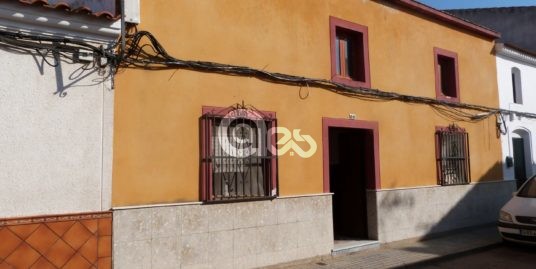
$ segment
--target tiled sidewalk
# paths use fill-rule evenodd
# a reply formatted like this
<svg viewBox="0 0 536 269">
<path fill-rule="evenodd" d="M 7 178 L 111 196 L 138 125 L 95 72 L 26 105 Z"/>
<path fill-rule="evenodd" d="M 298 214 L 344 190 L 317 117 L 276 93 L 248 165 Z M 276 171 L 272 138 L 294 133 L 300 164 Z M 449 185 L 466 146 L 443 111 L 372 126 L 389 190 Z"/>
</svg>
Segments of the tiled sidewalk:
<svg viewBox="0 0 536 269">
<path fill-rule="evenodd" d="M 269 268 L 288 269 L 307 269 L 311 268 L 318 269 L 353 268 L 385 268 L 402 267 L 421 262 L 449 255 L 454 255 L 465 252 L 489 246 L 500 242 L 500 236 L 494 226 L 486 226 L 454 233 L 424 241 L 406 240 L 383 245 L 380 249 L 362 251 L 351 254 L 325 258 L 307 263 L 288 265 L 281 265 Z"/>
</svg>

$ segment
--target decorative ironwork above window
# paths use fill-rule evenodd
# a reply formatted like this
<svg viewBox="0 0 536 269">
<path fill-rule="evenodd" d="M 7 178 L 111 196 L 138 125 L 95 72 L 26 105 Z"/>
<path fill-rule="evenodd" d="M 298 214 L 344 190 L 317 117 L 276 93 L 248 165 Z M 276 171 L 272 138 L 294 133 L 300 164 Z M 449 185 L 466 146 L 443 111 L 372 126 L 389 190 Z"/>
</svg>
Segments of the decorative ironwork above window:
<svg viewBox="0 0 536 269">
<path fill-rule="evenodd" d="M 445 128 L 437 128 L 435 135 L 436 145 L 436 156 L 438 179 L 438 184 L 443 185 L 457 185 L 470 183 L 470 169 L 469 154 L 468 133 L 463 129 L 453 124 Z"/>
<path fill-rule="evenodd" d="M 273 154 L 276 142 L 275 133 L 276 122 L 275 113 L 259 111 L 252 107 L 238 104 L 228 108 L 218 108 L 204 107 L 201 119 L 201 196 L 203 201 L 226 201 L 260 199 L 272 198 L 277 196 L 277 155 Z"/>
</svg>

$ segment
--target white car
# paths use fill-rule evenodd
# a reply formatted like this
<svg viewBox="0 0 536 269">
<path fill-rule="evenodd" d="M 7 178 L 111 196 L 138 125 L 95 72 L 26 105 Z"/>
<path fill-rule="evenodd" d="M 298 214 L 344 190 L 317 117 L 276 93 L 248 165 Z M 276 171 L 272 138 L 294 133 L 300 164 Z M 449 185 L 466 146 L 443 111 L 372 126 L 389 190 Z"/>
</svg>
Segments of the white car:
<svg viewBox="0 0 536 269">
<path fill-rule="evenodd" d="M 499 218 L 498 227 L 500 234 L 504 240 L 509 241 L 532 244 L 536 244 L 536 176 L 534 176 L 526 181 L 514 195 L 512 199 L 501 209 Z"/>
</svg>

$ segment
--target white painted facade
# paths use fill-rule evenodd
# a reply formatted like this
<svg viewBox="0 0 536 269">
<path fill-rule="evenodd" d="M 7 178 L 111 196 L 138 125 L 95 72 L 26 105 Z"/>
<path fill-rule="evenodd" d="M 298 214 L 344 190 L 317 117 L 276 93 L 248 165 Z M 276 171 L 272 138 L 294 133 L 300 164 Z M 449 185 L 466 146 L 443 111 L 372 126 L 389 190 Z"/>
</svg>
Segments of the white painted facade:
<svg viewBox="0 0 536 269">
<path fill-rule="evenodd" d="M 99 211 L 109 210 L 111 206 L 111 182 L 112 170 L 113 94 L 110 68 L 103 69 L 87 68 L 88 64 L 72 63 L 67 60 L 54 67 L 47 64 L 42 56 L 36 53 L 31 54 L 0 44 L 0 214 L 0 218 Z M 120 34 L 120 23 L 80 14 L 73 14 L 63 11 L 24 5 L 12 1 L 0 3 L 0 30 L 51 36 L 64 37 L 91 42 L 96 45 L 110 46 Z M 54 64 L 54 59 L 50 52 L 46 60 Z"/>
<path fill-rule="evenodd" d="M 514 49 L 502 44 L 497 44 L 495 49 L 496 54 L 500 108 L 514 111 L 536 113 L 536 56 Z M 514 166 L 509 167 L 506 161 L 507 157 L 514 157 L 512 138 L 523 138 L 525 153 L 525 161 L 526 175 L 530 176 L 536 173 L 536 153 L 532 146 L 536 143 L 535 137 L 536 133 L 536 119 L 532 119 L 524 117 L 512 113 L 504 116 L 504 120 L 506 127 L 506 131 L 503 124 L 502 130 L 506 133 L 501 134 L 501 138 L 503 157 L 503 173 L 506 180 L 515 180 Z M 514 86 L 516 89 L 516 95 L 517 103 L 514 99 Z M 511 73 L 515 73 L 514 78 Z"/>
</svg>

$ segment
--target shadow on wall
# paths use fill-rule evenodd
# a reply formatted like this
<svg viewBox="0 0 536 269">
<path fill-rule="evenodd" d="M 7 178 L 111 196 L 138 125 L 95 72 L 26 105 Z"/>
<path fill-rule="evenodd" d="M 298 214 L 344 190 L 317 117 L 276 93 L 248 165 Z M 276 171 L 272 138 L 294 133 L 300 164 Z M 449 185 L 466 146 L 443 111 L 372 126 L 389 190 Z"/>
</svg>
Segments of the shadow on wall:
<svg viewBox="0 0 536 269">
<path fill-rule="evenodd" d="M 425 240 L 433 237 L 439 233 L 475 226 L 489 224 L 496 222 L 498 218 L 500 208 L 512 197 L 512 192 L 515 191 L 515 181 L 491 181 L 497 178 L 497 173 L 501 174 L 502 163 L 498 162 L 488 170 L 486 174 L 479 179 L 490 181 L 468 185 L 446 186 L 435 188 L 429 188 L 424 201 L 422 197 L 413 197 L 406 195 L 400 200 L 394 199 L 384 200 L 380 201 L 380 208 L 385 206 L 396 207 L 388 209 L 391 211 L 402 210 L 411 212 L 414 219 L 408 222 L 415 224 L 414 231 L 421 234 L 423 242 L 422 247 L 414 247 L 406 250 L 417 252 L 440 254 L 437 248 L 428 247 Z"/>
<path fill-rule="evenodd" d="M 531 162 L 529 173 L 527 176 L 528 176 L 527 179 L 533 177 L 531 176 L 535 176 L 536 174 L 536 164 L 535 162 Z"/>
<path fill-rule="evenodd" d="M 444 215 L 440 221 L 429 229 L 429 234 L 433 234 L 450 230 L 483 224 L 487 224 L 496 222 L 498 218 L 500 209 L 510 198 L 514 189 L 501 188 L 497 185 L 501 183 L 489 182 L 483 182 L 472 185 L 472 188 L 465 190 L 460 189 L 463 193 L 460 198 L 457 194 L 452 194 L 452 199 L 459 199 L 454 206 Z M 501 175 L 502 163 L 498 162 L 488 170 L 486 174 L 481 177 L 480 180 L 497 180 L 497 175 Z M 457 186 L 452 186 L 455 190 Z M 461 187 L 467 187 L 462 185 Z"/>
<path fill-rule="evenodd" d="M 66 97 L 68 89 L 79 87 L 87 87 L 99 85 L 112 78 L 113 74 L 112 68 L 100 68 L 93 62 L 74 62 L 73 60 L 59 54 L 59 52 L 54 52 L 50 50 L 35 50 L 25 49 L 5 44 L 0 44 L 0 49 L 7 52 L 17 54 L 27 55 L 32 57 L 41 76 L 44 76 L 47 69 L 47 67 L 55 69 L 54 71 L 56 82 L 56 88 L 52 94 L 57 95 L 60 97 Z M 70 73 L 67 75 L 64 74 L 64 66 L 67 65 L 74 65 L 77 67 L 67 68 Z M 86 79 L 97 72 L 99 77 L 88 82 Z"/>
</svg>

